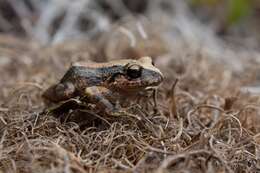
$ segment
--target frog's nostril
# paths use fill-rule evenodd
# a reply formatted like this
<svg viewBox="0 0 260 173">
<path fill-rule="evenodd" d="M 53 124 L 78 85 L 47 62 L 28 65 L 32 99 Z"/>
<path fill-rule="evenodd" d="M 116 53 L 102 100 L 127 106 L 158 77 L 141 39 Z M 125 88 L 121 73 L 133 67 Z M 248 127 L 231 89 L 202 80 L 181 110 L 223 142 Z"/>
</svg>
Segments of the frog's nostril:
<svg viewBox="0 0 260 173">
<path fill-rule="evenodd" d="M 159 78 L 159 82 L 162 82 L 164 80 L 163 76 L 160 76 Z"/>
<path fill-rule="evenodd" d="M 157 86 L 159 84 L 163 81 L 163 77 L 162 76 L 158 76 L 154 82 Z"/>
</svg>

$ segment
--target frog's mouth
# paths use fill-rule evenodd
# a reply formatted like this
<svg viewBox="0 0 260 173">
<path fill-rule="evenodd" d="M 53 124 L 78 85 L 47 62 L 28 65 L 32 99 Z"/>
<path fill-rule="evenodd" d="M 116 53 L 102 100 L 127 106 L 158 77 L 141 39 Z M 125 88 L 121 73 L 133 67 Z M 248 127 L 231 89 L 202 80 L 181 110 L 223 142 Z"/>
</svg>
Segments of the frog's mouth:
<svg viewBox="0 0 260 173">
<path fill-rule="evenodd" d="M 133 82 L 133 80 L 131 84 L 128 80 L 128 85 L 124 88 L 127 88 L 128 91 L 132 91 L 135 92 L 139 90 L 146 90 L 144 91 L 152 90 L 156 90 L 159 86 L 159 82 L 157 83 L 153 83 L 153 84 L 152 86 L 149 82 L 145 83 L 144 83 L 140 81 Z"/>
</svg>

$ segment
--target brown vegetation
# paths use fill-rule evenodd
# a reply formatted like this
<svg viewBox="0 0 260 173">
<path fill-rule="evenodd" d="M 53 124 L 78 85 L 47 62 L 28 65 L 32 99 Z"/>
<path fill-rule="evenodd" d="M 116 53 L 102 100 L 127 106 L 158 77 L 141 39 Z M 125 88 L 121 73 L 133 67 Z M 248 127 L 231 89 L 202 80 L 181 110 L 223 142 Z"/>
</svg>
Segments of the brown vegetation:
<svg viewBox="0 0 260 173">
<path fill-rule="evenodd" d="M 100 172 L 104 173 L 115 172 L 153 172 L 157 173 L 178 172 L 230 172 L 260 172 L 259 147 L 260 142 L 259 111 L 259 90 L 257 86 L 259 79 L 257 72 L 259 66 L 258 53 L 236 48 L 232 44 L 228 45 L 211 35 L 207 30 L 203 31 L 190 21 L 195 33 L 200 33 L 209 39 L 204 43 L 186 36 L 184 31 L 176 34 L 166 40 L 167 33 L 161 25 L 141 19 L 136 22 L 133 16 L 129 19 L 120 21 L 107 31 L 100 34 L 93 39 L 77 39 L 53 45 L 42 46 L 37 41 L 1 34 L 0 40 L 0 173 L 9 172 L 29 173 L 34 172 L 67 173 Z M 67 113 L 60 113 L 55 116 L 51 114 L 42 113 L 45 107 L 41 95 L 44 90 L 59 79 L 73 61 L 107 61 L 120 58 L 137 58 L 144 55 L 153 57 L 156 65 L 163 73 L 166 78 L 159 88 L 156 100 L 158 106 L 154 108 L 153 97 L 144 98 L 128 109 L 134 116 L 121 116 L 117 117 L 97 115 L 87 110 L 77 110 Z M 201 32 L 195 32 L 197 28 Z M 216 49 L 215 53 L 212 47 Z"/>
</svg>

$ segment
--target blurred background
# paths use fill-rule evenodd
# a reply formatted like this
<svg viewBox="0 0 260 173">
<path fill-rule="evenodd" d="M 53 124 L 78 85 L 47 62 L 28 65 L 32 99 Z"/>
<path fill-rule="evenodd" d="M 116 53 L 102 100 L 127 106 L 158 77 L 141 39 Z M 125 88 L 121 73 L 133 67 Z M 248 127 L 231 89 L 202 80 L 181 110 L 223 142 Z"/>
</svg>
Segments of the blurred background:
<svg viewBox="0 0 260 173">
<path fill-rule="evenodd" d="M 125 16 L 140 17 L 144 17 L 150 20 L 165 22 L 164 24 L 172 25 L 178 23 L 179 30 L 197 29 L 193 23 L 196 22 L 211 28 L 214 33 L 219 36 L 232 36 L 236 35 L 240 37 L 254 37 L 256 42 L 258 38 L 259 14 L 260 5 L 258 0 L 187 0 L 183 1 L 173 0 L 133 0 L 129 1 L 125 0 L 99 0 L 95 1 L 87 0 L 78 0 L 76 1 L 62 0 L 0 0 L 0 29 L 1 33 L 5 33 L 14 34 L 23 37 L 29 37 L 37 40 L 44 44 L 61 42 L 67 39 L 75 38 L 79 38 L 83 35 L 88 38 L 92 39 L 99 34 L 110 29 L 115 21 L 122 20 Z M 180 15 L 188 20 L 186 25 L 180 21 L 177 23 Z M 195 28 L 188 28 L 188 25 Z"/>
<path fill-rule="evenodd" d="M 76 1 L 64 0 L 0 0 L 0 30 L 1 34 L 8 34 L 23 38 L 33 40 L 43 46 L 54 45 L 75 40 L 84 40 L 93 41 L 92 44 L 97 44 L 95 40 L 103 40 L 102 43 L 106 40 L 106 44 L 110 52 L 122 44 L 122 37 L 126 37 L 127 47 L 140 49 L 144 49 L 147 55 L 154 56 L 162 55 L 166 52 L 170 53 L 175 52 L 175 56 L 179 56 L 178 50 L 199 50 L 207 54 L 215 59 L 219 59 L 232 66 L 236 71 L 242 68 L 240 63 L 230 59 L 238 56 L 249 58 L 253 54 L 254 59 L 258 57 L 259 41 L 259 15 L 260 3 L 256 0 L 141 0 L 97 0 L 93 1 L 89 0 L 76 0 Z M 122 54 L 125 57 L 132 57 L 141 54 L 133 50 L 128 50 Z M 161 41 L 168 44 L 157 44 Z M 104 33 L 108 33 L 104 40 Z"/>
</svg>

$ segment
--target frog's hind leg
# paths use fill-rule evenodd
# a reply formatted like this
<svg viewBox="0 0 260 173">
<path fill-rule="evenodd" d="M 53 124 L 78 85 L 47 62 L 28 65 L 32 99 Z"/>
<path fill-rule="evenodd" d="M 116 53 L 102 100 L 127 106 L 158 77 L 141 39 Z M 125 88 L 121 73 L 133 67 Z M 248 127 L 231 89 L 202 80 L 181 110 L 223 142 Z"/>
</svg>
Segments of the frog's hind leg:
<svg viewBox="0 0 260 173">
<path fill-rule="evenodd" d="M 52 102 L 57 102 L 66 100 L 72 98 L 75 94 L 75 88 L 73 84 L 69 82 L 65 83 L 60 83 L 52 86 L 45 91 L 42 96 L 46 99 Z"/>
</svg>

